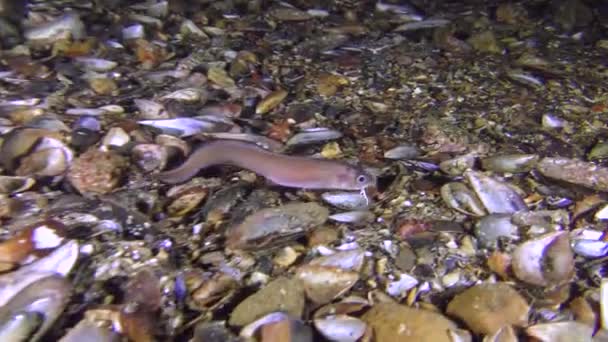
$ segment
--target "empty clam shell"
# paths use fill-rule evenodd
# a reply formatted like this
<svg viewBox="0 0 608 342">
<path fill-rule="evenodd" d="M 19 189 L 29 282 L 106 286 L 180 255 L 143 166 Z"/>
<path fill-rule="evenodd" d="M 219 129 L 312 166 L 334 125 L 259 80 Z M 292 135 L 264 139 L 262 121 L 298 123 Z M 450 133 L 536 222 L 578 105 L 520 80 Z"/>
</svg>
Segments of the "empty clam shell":
<svg viewBox="0 0 608 342">
<path fill-rule="evenodd" d="M 326 192 L 321 195 L 323 200 L 333 206 L 343 209 L 351 210 L 364 209 L 369 206 L 369 200 L 359 192 L 347 191 L 336 191 L 332 192 Z"/>
<path fill-rule="evenodd" d="M 76 57 L 75 60 L 76 64 L 80 66 L 84 69 L 99 72 L 105 72 L 111 70 L 116 67 L 118 63 L 108 60 L 98 58 L 86 57 Z"/>
<path fill-rule="evenodd" d="M 216 133 L 205 133 L 201 134 L 201 136 L 214 138 L 219 139 L 226 139 L 244 141 L 253 143 L 265 149 L 275 152 L 280 152 L 283 148 L 283 144 L 273 139 L 268 138 L 260 135 L 248 133 L 214 132 Z"/>
<path fill-rule="evenodd" d="M 82 39 L 86 34 L 85 26 L 76 13 L 68 13 L 54 20 L 34 28 L 29 29 L 25 31 L 24 35 L 28 41 L 46 43 L 51 43 L 60 39 Z"/>
<path fill-rule="evenodd" d="M 28 341 L 36 341 L 40 339 L 54 323 L 64 309 L 69 299 L 72 290 L 71 283 L 64 278 L 58 275 L 54 275 L 40 279 L 30 284 L 22 290 L 14 295 L 5 305 L 0 308 L 0 322 L 7 322 L 15 314 L 21 312 L 37 312 L 43 315 L 44 319 L 42 324 Z"/>
<path fill-rule="evenodd" d="M 206 96 L 205 92 L 201 89 L 197 88 L 184 88 L 186 89 L 181 89 L 170 93 L 163 96 L 160 98 L 163 100 L 171 99 L 184 102 L 206 102 Z"/>
<path fill-rule="evenodd" d="M 334 214 L 329 216 L 331 220 L 342 223 L 360 223 L 358 224 L 373 222 L 376 216 L 370 211 L 364 210 L 359 210 L 357 211 L 352 211 Z"/>
<path fill-rule="evenodd" d="M 139 124 L 150 126 L 160 129 L 163 133 L 183 137 L 191 136 L 203 132 L 215 131 L 222 124 L 216 120 L 201 118 L 197 119 L 193 118 L 182 117 L 180 118 L 161 120 L 149 120 L 139 121 Z"/>
<path fill-rule="evenodd" d="M 123 29 L 122 32 L 122 36 L 124 40 L 132 40 L 136 39 L 143 38 L 145 34 L 144 26 L 140 24 L 134 24 Z"/>
<path fill-rule="evenodd" d="M 335 130 L 324 128 L 319 128 L 315 129 L 312 129 L 302 132 L 296 134 L 289 139 L 286 144 L 288 146 L 292 146 L 312 144 L 341 138 L 344 135 L 340 132 Z"/>
<path fill-rule="evenodd" d="M 324 336 L 331 341 L 347 342 L 352 341 L 358 341 L 365 332 L 367 328 L 367 324 L 359 319 L 345 315 L 337 315 L 335 316 L 329 316 L 314 320 L 314 324 L 317 330 Z"/>
<path fill-rule="evenodd" d="M 183 140 L 179 138 L 169 135 L 164 134 L 156 135 L 155 142 L 160 145 L 169 148 L 174 148 L 180 152 L 184 156 L 189 155 L 191 150 L 190 145 Z"/>
<path fill-rule="evenodd" d="M 137 107 L 138 107 L 139 111 L 139 117 L 144 119 L 153 120 L 164 119 L 168 119 L 169 115 L 164 106 L 161 104 L 151 100 L 143 99 L 135 99 L 134 102 Z"/>
<path fill-rule="evenodd" d="M 43 137 L 50 138 L 61 139 L 61 135 L 59 133 L 43 129 L 31 128 L 25 128 L 12 131 L 5 137 L 5 139 L 0 148 L 0 160 L 5 168 L 12 171 L 17 165 L 18 158 L 19 158 L 27 154 Z"/>
<path fill-rule="evenodd" d="M 30 339 L 42 325 L 44 318 L 42 314 L 37 312 L 20 312 L 15 314 L 6 321 L 0 323 L 0 341 L 7 341 L 16 342 L 21 341 L 29 341 Z"/>
<path fill-rule="evenodd" d="M 486 215 L 486 211 L 476 194 L 463 183 L 455 182 L 451 182 L 443 185 L 440 190 L 443 201 L 451 208 L 467 215 L 480 217 Z"/>
<path fill-rule="evenodd" d="M 520 195 L 514 188 L 507 184 L 487 176 L 482 173 L 470 170 L 464 173 L 465 177 L 489 213 L 514 213 L 521 210 L 527 210 L 527 207 Z"/>
<path fill-rule="evenodd" d="M 419 156 L 421 152 L 416 146 L 412 145 L 400 145 L 389 150 L 384 153 L 384 157 L 388 159 L 407 160 L 415 158 Z"/>
<path fill-rule="evenodd" d="M 574 254 L 570 244 L 567 232 L 553 232 L 527 241 L 517 247 L 513 254 L 512 262 L 513 272 L 517 278 L 527 283 L 540 286 L 559 285 L 568 282 L 574 274 Z"/>
<path fill-rule="evenodd" d="M 11 194 L 21 192 L 27 190 L 35 184 L 35 179 L 27 177 L 7 176 L 0 176 L 0 193 L 7 194 Z"/>
<path fill-rule="evenodd" d="M 19 167 L 15 173 L 20 176 L 35 176 L 39 177 L 56 176 L 63 174 L 67 169 L 69 165 L 66 155 L 62 149 L 58 148 L 49 148 L 32 153 L 22 159 Z"/>
<path fill-rule="evenodd" d="M 143 170 L 147 172 L 155 170 L 162 170 L 166 166 L 168 159 L 168 152 L 166 147 L 160 145 L 154 144 L 139 144 L 132 149 L 132 157 L 136 164 Z"/>
<path fill-rule="evenodd" d="M 120 147 L 126 145 L 131 139 L 128 133 L 123 129 L 119 127 L 113 127 L 107 132 L 102 141 L 102 145 L 109 147 L 109 146 Z"/>
</svg>

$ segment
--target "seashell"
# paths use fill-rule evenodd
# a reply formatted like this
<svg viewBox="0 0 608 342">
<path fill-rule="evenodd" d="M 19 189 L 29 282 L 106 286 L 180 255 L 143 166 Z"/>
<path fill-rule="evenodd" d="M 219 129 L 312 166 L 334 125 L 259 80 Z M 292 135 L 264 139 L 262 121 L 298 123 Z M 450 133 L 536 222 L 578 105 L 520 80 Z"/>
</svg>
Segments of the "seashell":
<svg viewBox="0 0 608 342">
<path fill-rule="evenodd" d="M 363 210 L 356 211 L 352 211 L 334 214 L 329 216 L 329 219 L 337 222 L 344 223 L 369 223 L 375 221 L 375 215 L 371 211 Z"/>
<path fill-rule="evenodd" d="M 369 207 L 369 201 L 361 192 L 345 191 L 335 191 L 333 192 L 326 192 L 321 195 L 322 199 L 329 204 L 335 207 L 348 210 L 356 210 L 365 209 Z"/>
<path fill-rule="evenodd" d="M 93 132 L 97 132 L 101 130 L 101 124 L 99 120 L 95 117 L 93 116 L 81 116 L 75 123 L 73 127 L 75 130 L 83 128 Z"/>
<path fill-rule="evenodd" d="M 71 283 L 61 276 L 55 275 L 40 279 L 30 284 L 17 293 L 0 308 L 0 322 L 6 322 L 17 313 L 24 312 L 37 312 L 43 314 L 43 322 L 34 335 L 28 338 L 28 341 L 38 341 L 48 330 L 59 317 L 63 311 L 68 302 L 72 289 Z"/>
<path fill-rule="evenodd" d="M 513 213 L 522 210 L 527 210 L 527 206 L 519 194 L 508 184 L 498 181 L 479 172 L 469 170 L 463 174 L 481 201 L 484 206 L 490 214 L 495 213 Z"/>
<path fill-rule="evenodd" d="M 215 131 L 222 124 L 210 117 L 202 118 L 192 118 L 182 117 L 180 118 L 161 120 L 150 120 L 138 121 L 139 124 L 153 127 L 161 130 L 164 134 L 175 135 L 181 137 L 188 137 L 203 132 Z"/>
<path fill-rule="evenodd" d="M 160 170 L 164 169 L 168 161 L 168 152 L 166 147 L 161 145 L 153 144 L 139 144 L 132 148 L 131 152 L 132 158 L 137 166 L 146 172 L 150 172 L 154 170 Z"/>
<path fill-rule="evenodd" d="M 109 328 L 100 325 L 90 321 L 86 318 L 84 318 L 64 335 L 58 342 L 77 342 L 84 341 L 107 342 L 116 342 L 120 341 L 120 335 Z"/>
<path fill-rule="evenodd" d="M 450 159 L 442 161 L 439 165 L 440 170 L 447 174 L 451 176 L 459 176 L 463 174 L 467 170 L 473 168 L 475 163 L 476 159 L 475 155 L 471 154 L 467 154 Z"/>
<path fill-rule="evenodd" d="M 386 291 L 390 296 L 397 297 L 404 297 L 410 289 L 418 285 L 418 280 L 410 275 L 408 274 L 400 274 L 397 280 L 388 281 L 386 285 Z"/>
<path fill-rule="evenodd" d="M 115 68 L 118 64 L 116 62 L 99 58 L 87 57 L 76 57 L 74 60 L 78 66 L 86 70 L 98 72 L 106 72 L 111 70 Z"/>
<path fill-rule="evenodd" d="M 572 243 L 572 247 L 575 253 L 584 257 L 589 258 L 597 258 L 605 256 L 608 252 L 608 242 L 599 240 L 579 239 L 575 239 Z"/>
<path fill-rule="evenodd" d="M 525 330 L 527 335 L 541 342 L 556 342 L 579 341 L 593 341 L 593 327 L 580 322 L 572 321 L 566 321 L 564 322 L 555 322 L 538 324 L 530 326 Z"/>
<path fill-rule="evenodd" d="M 71 115 L 82 116 L 98 116 L 108 114 L 119 114 L 124 113 L 124 108 L 120 106 L 116 105 L 107 105 L 97 108 L 73 108 L 65 110 L 65 114 Z"/>
<path fill-rule="evenodd" d="M 172 154 L 171 150 L 174 149 L 179 151 L 182 156 L 188 156 L 191 150 L 190 145 L 183 140 L 179 138 L 169 135 L 164 134 L 160 134 L 155 137 L 155 143 L 164 147 L 168 148 L 167 154 L 168 153 L 170 157 Z"/>
<path fill-rule="evenodd" d="M 400 145 L 389 150 L 384 153 L 384 158 L 398 160 L 406 160 L 413 159 L 419 156 L 421 153 L 420 149 L 413 145 Z"/>
<path fill-rule="evenodd" d="M 491 214 L 484 217 L 475 224 L 475 235 L 478 239 L 481 246 L 487 247 L 494 246 L 500 238 L 508 238 L 512 240 L 519 240 L 519 230 L 517 226 L 511 222 L 512 214 Z"/>
<path fill-rule="evenodd" d="M 481 160 L 482 167 L 486 170 L 488 170 L 496 172 L 509 173 L 528 172 L 534 168 L 539 159 L 539 155 L 529 154 L 512 154 L 508 155 L 503 155 L 486 158 Z"/>
<path fill-rule="evenodd" d="M 161 97 L 161 100 L 165 100 L 172 99 L 183 102 L 187 102 L 191 103 L 196 102 L 204 103 L 207 99 L 207 95 L 202 89 L 194 88 L 186 88 L 184 89 L 180 89 L 165 95 Z"/>
<path fill-rule="evenodd" d="M 30 336 L 34 335 L 38 329 L 42 326 L 44 318 L 42 313 L 38 312 L 19 312 L 12 315 L 6 322 L 0 322 L 0 341 L 28 341 Z"/>
<path fill-rule="evenodd" d="M 295 8 L 281 7 L 283 8 L 276 8 L 270 11 L 271 16 L 278 20 L 283 21 L 305 21 L 310 19 L 313 17 L 309 13 L 299 10 Z"/>
<path fill-rule="evenodd" d="M 513 272 L 517 278 L 527 283 L 539 286 L 555 286 L 563 284 L 569 281 L 572 277 L 574 273 L 574 254 L 570 244 L 568 233 L 564 232 L 554 232 L 529 240 L 518 246 L 513 253 L 512 262 Z"/>
<path fill-rule="evenodd" d="M 7 176 L 0 176 L 0 193 L 7 194 L 12 194 L 24 191 L 30 189 L 35 183 L 35 179 L 27 177 Z"/>
<path fill-rule="evenodd" d="M 263 209 L 248 217 L 240 224 L 229 229 L 226 235 L 227 247 L 231 249 L 258 249 L 263 248 L 271 242 L 275 245 L 277 240 L 294 239 L 304 234 L 308 231 L 324 223 L 329 215 L 329 211 L 326 208 L 314 203 L 293 202 L 279 207 Z"/>
<path fill-rule="evenodd" d="M 188 19 L 182 21 L 182 23 L 180 27 L 180 33 L 185 36 L 190 37 L 198 38 L 205 41 L 209 39 L 208 35 L 192 21 Z"/>
<path fill-rule="evenodd" d="M 266 137 L 261 135 L 246 133 L 217 132 L 210 133 L 201 133 L 200 136 L 204 137 L 208 137 L 218 139 L 224 139 L 244 141 L 248 142 L 253 143 L 265 149 L 275 152 L 279 152 L 283 150 L 283 144 L 278 141 Z"/>
<path fill-rule="evenodd" d="M 106 134 L 102 141 L 102 145 L 108 147 L 112 146 L 116 147 L 120 147 L 124 146 L 130 142 L 131 138 L 127 132 L 123 129 L 119 127 L 112 127 Z"/>
<path fill-rule="evenodd" d="M 28 122 L 24 127 L 32 128 L 45 129 L 50 131 L 59 132 L 69 132 L 70 130 L 68 126 L 62 121 L 58 119 L 51 117 L 46 116 L 42 115 L 44 116 L 39 116 L 34 118 Z"/>
<path fill-rule="evenodd" d="M 304 287 L 306 295 L 311 301 L 317 304 L 325 304 L 347 292 L 359 279 L 359 275 L 357 272 L 345 270 L 338 267 L 325 266 L 319 265 L 305 265 L 298 268 L 296 272 L 296 276 Z"/>
<path fill-rule="evenodd" d="M 324 306 L 318 309 L 314 314 L 314 318 L 318 318 L 335 315 L 342 314 L 346 314 L 355 313 L 360 311 L 370 306 L 370 304 L 367 299 L 355 296 L 349 296 L 336 303 L 331 303 Z"/>
<path fill-rule="evenodd" d="M 29 29 L 25 31 L 24 35 L 27 40 L 33 43 L 38 43 L 43 44 L 52 43 L 61 39 L 76 39 L 74 40 L 82 39 L 86 34 L 85 26 L 76 13 L 68 13 L 40 26 Z"/>
<path fill-rule="evenodd" d="M 12 171 L 17 165 L 17 160 L 29 152 L 38 144 L 41 139 L 45 137 L 59 139 L 63 138 L 59 133 L 43 129 L 29 128 L 22 129 L 19 129 L 12 131 L 5 137 L 4 141 L 0 147 L 0 160 L 5 168 Z"/>
<path fill-rule="evenodd" d="M 19 167 L 15 172 L 16 175 L 21 176 L 34 176 L 38 177 L 57 176 L 63 174 L 68 169 L 69 165 L 68 158 L 62 148 L 49 148 L 43 150 L 37 151 L 30 154 L 22 159 Z"/>
<path fill-rule="evenodd" d="M 410 22 L 400 25 L 393 30 L 393 32 L 405 32 L 418 30 L 436 28 L 440 27 L 444 27 L 450 24 L 451 22 L 450 20 L 442 19 L 429 19 L 425 20 L 413 22 Z"/>
<path fill-rule="evenodd" d="M 0 264 L 6 265 L 9 264 L 18 264 L 27 262 L 34 258 L 36 253 L 42 250 L 57 248 L 63 241 L 63 236 L 65 228 L 60 222 L 52 220 L 47 220 L 32 224 L 22 229 L 12 237 L 0 243 Z"/>
<path fill-rule="evenodd" d="M 314 322 L 315 328 L 326 338 L 331 341 L 348 342 L 352 341 L 353 342 L 357 341 L 363 336 L 367 329 L 367 324 L 359 319 L 345 315 L 337 315 L 335 316 L 329 316 L 322 318 L 315 319 Z"/>
<path fill-rule="evenodd" d="M 134 102 L 137 107 L 139 111 L 139 117 L 145 119 L 151 120 L 168 119 L 169 115 L 164 106 L 161 104 L 151 100 L 143 99 L 135 99 Z"/>
<path fill-rule="evenodd" d="M 243 327 L 239 335 L 244 338 L 254 338 L 255 334 L 261 327 L 265 325 L 283 321 L 289 321 L 290 319 L 289 315 L 285 313 L 281 312 L 274 312 L 263 316 L 256 320 Z"/>
<path fill-rule="evenodd" d="M 122 36 L 123 40 L 134 40 L 142 38 L 144 38 L 145 34 L 144 26 L 140 24 L 135 24 L 130 26 L 123 28 L 122 32 Z"/>
<path fill-rule="evenodd" d="M 456 182 L 451 182 L 443 185 L 440 190 L 442 199 L 447 206 L 464 214 L 467 215 L 480 217 L 486 215 L 487 213 L 483 205 L 478 198 L 475 193 L 462 183 Z"/>
<path fill-rule="evenodd" d="M 344 135 L 341 132 L 330 129 L 324 128 L 317 128 L 313 129 L 310 129 L 296 134 L 289 139 L 286 144 L 288 146 L 295 146 L 311 144 L 322 142 L 330 140 L 335 140 L 340 138 Z"/>
<path fill-rule="evenodd" d="M 256 114 L 265 114 L 269 112 L 275 108 L 287 97 L 288 93 L 287 91 L 280 89 L 269 94 L 262 100 L 257 104 L 255 110 Z"/>
</svg>

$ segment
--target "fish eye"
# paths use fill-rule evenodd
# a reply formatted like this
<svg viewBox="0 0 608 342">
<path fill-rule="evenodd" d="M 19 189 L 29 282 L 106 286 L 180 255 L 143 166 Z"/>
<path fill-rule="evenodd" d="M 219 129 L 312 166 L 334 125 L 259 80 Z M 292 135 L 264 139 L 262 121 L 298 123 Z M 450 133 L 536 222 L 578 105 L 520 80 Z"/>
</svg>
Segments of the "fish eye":
<svg viewBox="0 0 608 342">
<path fill-rule="evenodd" d="M 358 183 L 365 183 L 367 181 L 367 177 L 364 175 L 359 175 L 356 180 L 357 180 Z"/>
</svg>

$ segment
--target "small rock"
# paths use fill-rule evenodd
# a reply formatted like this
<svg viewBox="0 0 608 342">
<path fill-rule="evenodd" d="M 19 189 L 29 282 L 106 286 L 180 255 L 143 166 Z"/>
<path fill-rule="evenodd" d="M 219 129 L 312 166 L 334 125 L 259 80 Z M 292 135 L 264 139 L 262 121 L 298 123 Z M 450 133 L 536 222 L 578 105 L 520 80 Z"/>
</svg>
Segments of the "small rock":
<svg viewBox="0 0 608 342">
<path fill-rule="evenodd" d="M 442 315 L 438 313 L 422 309 L 417 309 L 406 306 L 393 303 L 379 303 L 370 309 L 362 318 L 373 329 L 375 341 L 390 342 L 417 342 L 422 341 L 445 342 L 453 341 L 449 330 L 457 330 L 457 325 Z"/>
<path fill-rule="evenodd" d="M 455 316 L 463 320 L 471 330 L 479 334 L 493 334 L 505 325 L 525 326 L 528 322 L 528 314 L 530 307 L 524 298 L 515 290 L 510 286 L 505 283 L 496 283 L 494 284 L 482 284 L 470 288 L 456 296 L 448 305 L 447 309 L 447 313 Z"/>
<path fill-rule="evenodd" d="M 107 193 L 114 189 L 119 183 L 127 165 L 127 159 L 111 151 L 106 152 L 94 149 L 90 149 L 75 159 L 68 172 L 67 177 L 71 184 L 81 193 L 85 193 L 89 192 L 103 194 Z"/>
<path fill-rule="evenodd" d="M 483 52 L 492 53 L 500 53 L 501 50 L 492 31 L 484 31 L 486 32 L 479 33 L 472 36 L 468 39 L 468 42 L 475 50 Z"/>
<path fill-rule="evenodd" d="M 282 277 L 271 282 L 254 294 L 250 296 L 243 301 L 235 308 L 230 317 L 229 324 L 235 326 L 243 326 L 269 313 L 277 311 L 283 311 L 297 318 L 301 318 L 305 304 L 304 297 L 304 288 L 299 280 Z"/>
</svg>

